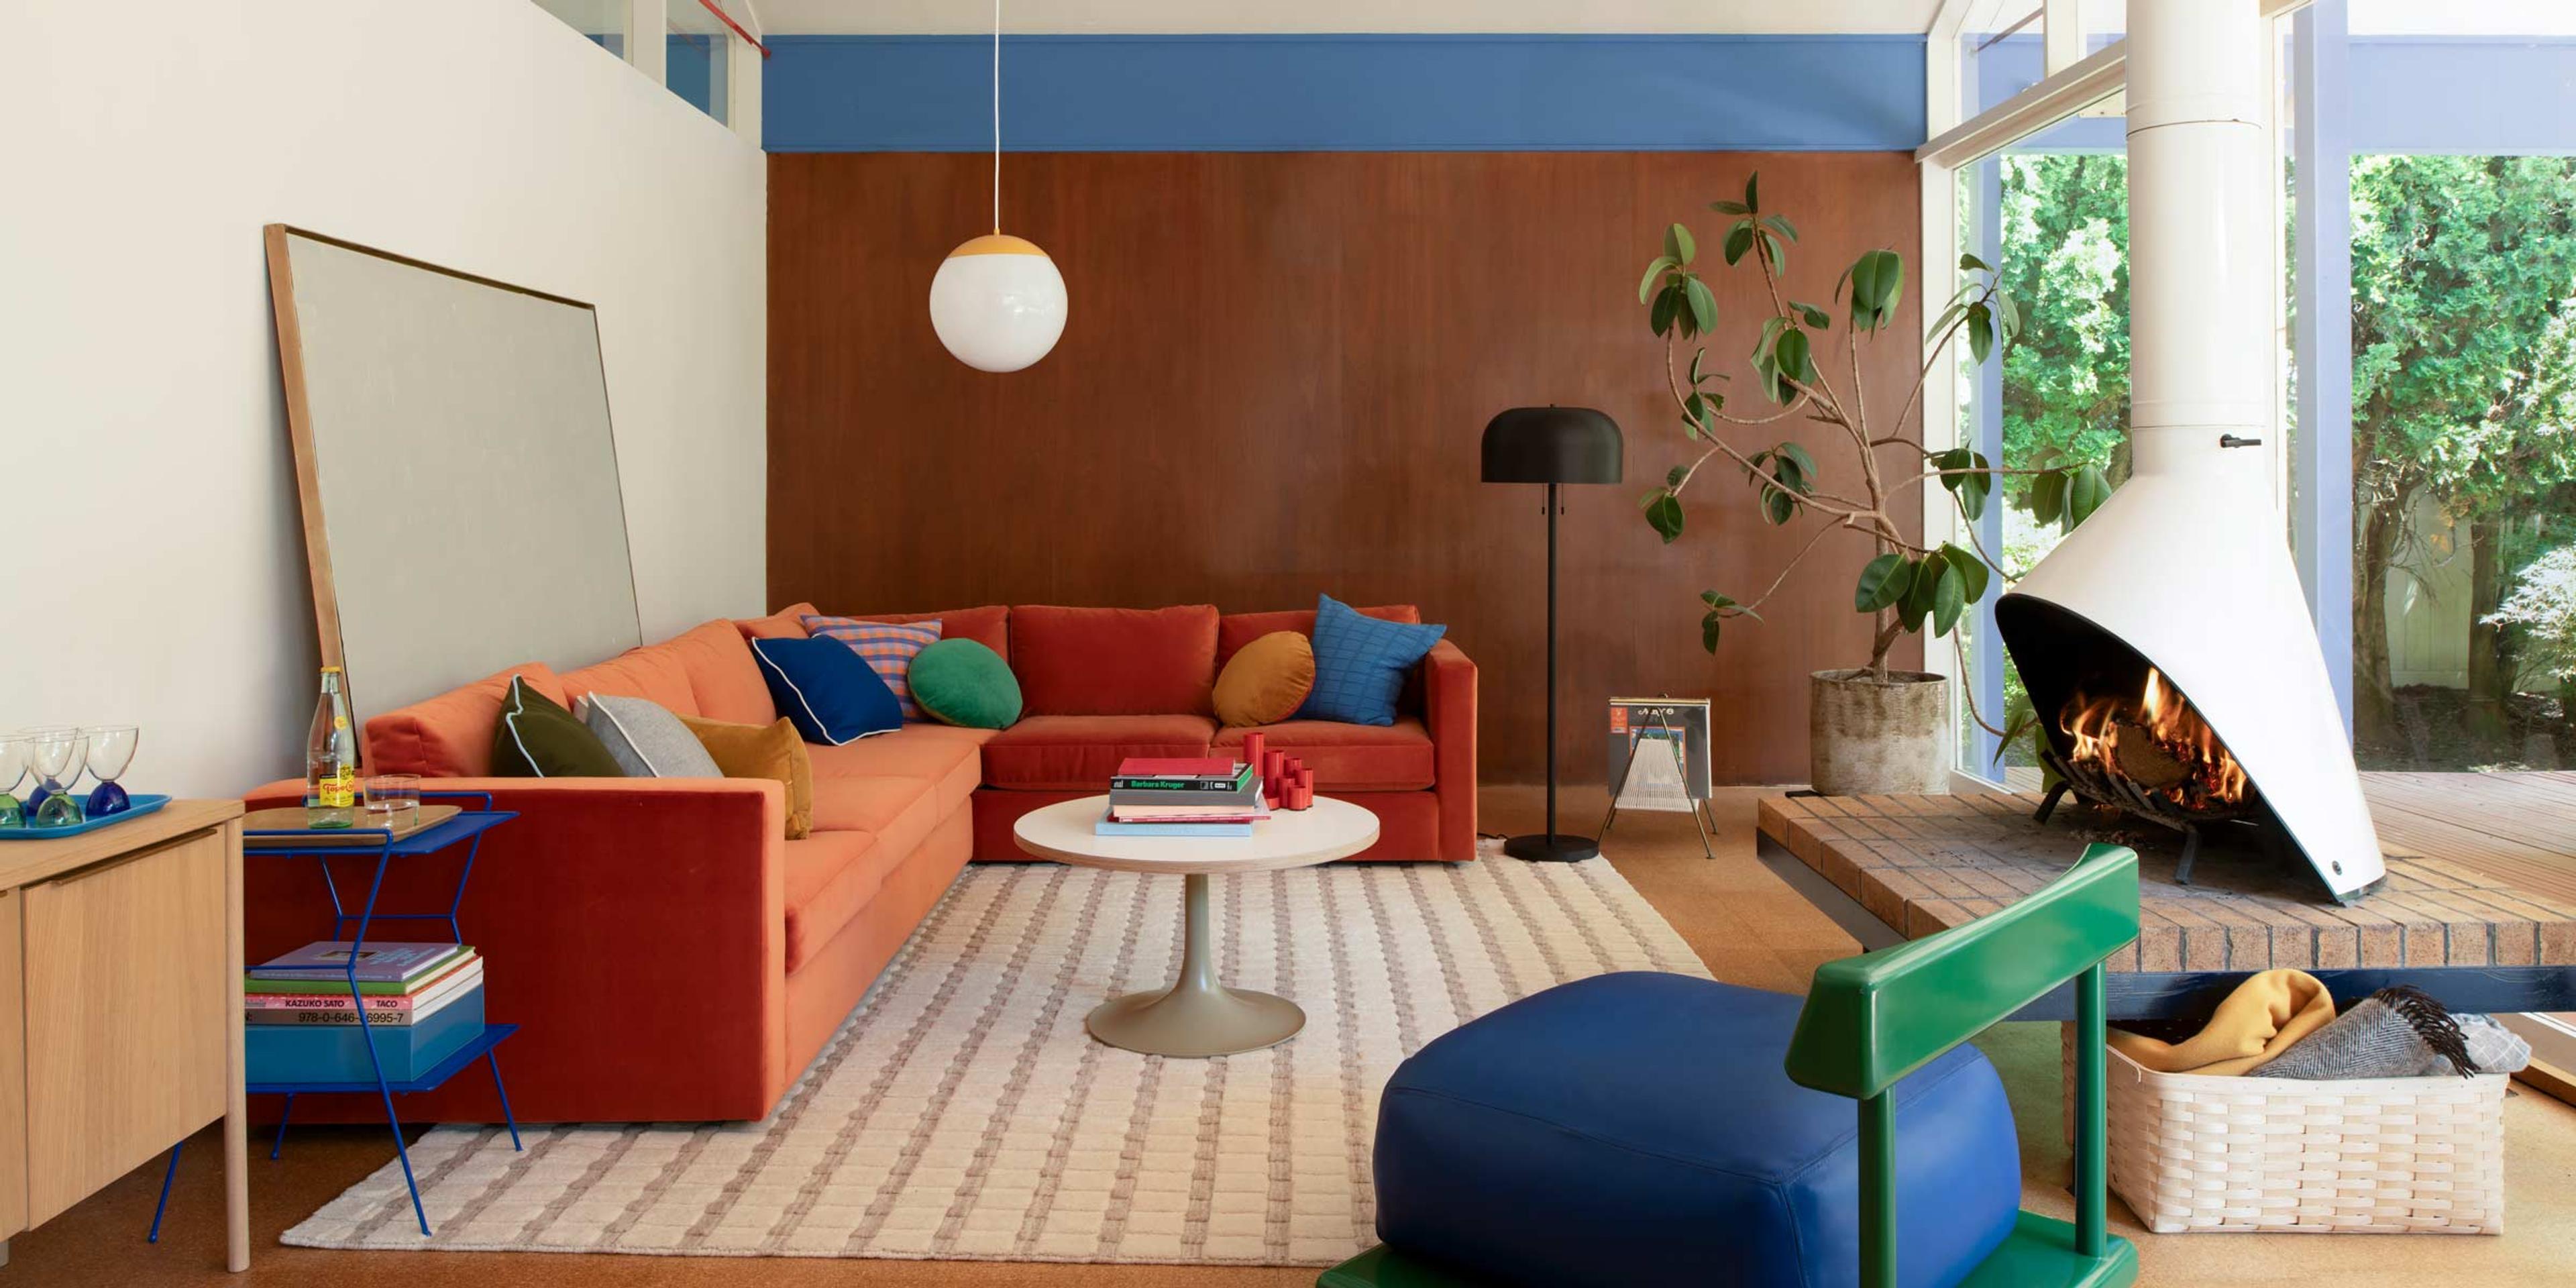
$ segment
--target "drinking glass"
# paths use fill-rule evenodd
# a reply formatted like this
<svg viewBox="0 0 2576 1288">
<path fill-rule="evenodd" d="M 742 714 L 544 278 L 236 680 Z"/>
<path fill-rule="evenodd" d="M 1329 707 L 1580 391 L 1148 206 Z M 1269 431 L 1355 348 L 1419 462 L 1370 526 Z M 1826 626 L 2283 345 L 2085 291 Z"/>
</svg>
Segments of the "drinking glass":
<svg viewBox="0 0 2576 1288">
<path fill-rule="evenodd" d="M 398 834 L 417 820 L 422 778 L 409 774 L 384 774 L 370 777 L 364 783 L 364 807 L 367 815 L 366 827 L 392 830 Z"/>
<path fill-rule="evenodd" d="M 48 726 L 30 730 L 32 764 L 40 784 L 31 801 L 36 826 L 64 826 L 85 821 L 81 804 L 69 791 L 71 777 L 76 779 L 83 761 L 85 741 L 79 728 L 67 726 Z"/>
<path fill-rule="evenodd" d="M 83 729 L 87 745 L 86 760 L 89 771 L 98 781 L 98 786 L 88 795 L 87 814 L 94 819 L 126 812 L 132 807 L 129 794 L 117 781 L 130 765 L 139 745 L 139 729 L 131 725 L 103 725 Z"/>
<path fill-rule="evenodd" d="M 29 752 L 29 740 L 23 733 L 0 734 L 0 827 L 18 827 L 24 824 L 23 806 L 13 794 L 24 778 Z"/>
</svg>

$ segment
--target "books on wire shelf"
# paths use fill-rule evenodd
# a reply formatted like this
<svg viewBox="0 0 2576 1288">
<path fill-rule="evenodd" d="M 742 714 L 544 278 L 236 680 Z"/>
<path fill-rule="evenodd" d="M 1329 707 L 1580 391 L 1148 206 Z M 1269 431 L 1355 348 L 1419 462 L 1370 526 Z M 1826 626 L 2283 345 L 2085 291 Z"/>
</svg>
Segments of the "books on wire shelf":
<svg viewBox="0 0 2576 1288">
<path fill-rule="evenodd" d="M 351 944 L 322 940 L 249 969 L 244 976 L 245 1061 L 251 1083 L 371 1082 L 379 1073 L 393 1082 L 420 1077 L 484 1031 L 484 962 L 473 947 L 454 943 L 368 943 L 357 951 L 355 995 L 350 982 Z"/>
<path fill-rule="evenodd" d="M 1269 815 L 1252 766 L 1223 758 L 1130 758 L 1123 760 L 1112 780 L 1107 807 L 1094 832 L 1101 836 L 1218 837 L 1250 837 L 1255 824 Z"/>
</svg>

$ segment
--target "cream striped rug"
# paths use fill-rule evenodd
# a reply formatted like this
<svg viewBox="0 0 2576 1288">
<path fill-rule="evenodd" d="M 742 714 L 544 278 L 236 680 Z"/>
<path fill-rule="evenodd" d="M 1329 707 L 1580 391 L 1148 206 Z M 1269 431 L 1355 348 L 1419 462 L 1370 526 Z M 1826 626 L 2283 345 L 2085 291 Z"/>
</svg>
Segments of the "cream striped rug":
<svg viewBox="0 0 2576 1288">
<path fill-rule="evenodd" d="M 1401 1058 L 1462 1021 L 1554 983 L 1620 969 L 1708 973 L 1665 921 L 1605 862 L 1525 864 L 1492 852 L 1476 863 L 1342 865 L 1216 879 L 1214 914 L 1225 980 L 1299 1000 L 1310 1019 L 1297 1038 L 1265 1051 L 1206 1061 L 1139 1056 L 1090 1041 L 1082 1019 L 1103 998 L 1167 982 L 1179 952 L 1180 880 L 1041 864 L 970 866 L 781 1107 L 759 1124 L 536 1127 L 516 1154 L 498 1129 L 439 1127 L 411 1150 L 435 1238 L 418 1236 L 397 1165 L 389 1164 L 283 1236 L 288 1245 L 340 1248 L 1305 1265 L 1334 1263 L 1374 1243 L 1369 1155 L 1380 1088 Z"/>
</svg>

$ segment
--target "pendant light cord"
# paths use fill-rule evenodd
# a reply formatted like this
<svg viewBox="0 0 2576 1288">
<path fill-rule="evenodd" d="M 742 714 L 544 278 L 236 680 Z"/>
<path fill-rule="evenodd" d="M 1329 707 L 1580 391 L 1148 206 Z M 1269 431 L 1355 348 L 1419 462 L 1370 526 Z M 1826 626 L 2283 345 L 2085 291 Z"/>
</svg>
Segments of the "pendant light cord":
<svg viewBox="0 0 2576 1288">
<path fill-rule="evenodd" d="M 992 109 L 994 152 L 992 188 L 994 233 L 999 236 L 1002 230 L 1000 189 L 1001 177 L 1001 94 L 999 75 L 1002 10 L 1002 0 L 994 0 L 994 29 L 992 55 Z"/>
</svg>

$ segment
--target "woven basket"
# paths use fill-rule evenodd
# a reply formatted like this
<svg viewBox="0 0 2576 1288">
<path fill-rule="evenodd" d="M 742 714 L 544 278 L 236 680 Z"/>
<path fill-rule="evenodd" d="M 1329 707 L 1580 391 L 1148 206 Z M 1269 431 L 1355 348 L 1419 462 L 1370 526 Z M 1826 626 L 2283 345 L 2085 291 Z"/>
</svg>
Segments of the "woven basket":
<svg viewBox="0 0 2576 1288">
<path fill-rule="evenodd" d="M 2107 1050 L 2109 1185 L 2153 1232 L 2502 1233 L 2504 1194 L 2502 1111 L 2507 1075 L 2324 1081 L 2162 1074 L 2145 1069 L 2116 1050 Z"/>
</svg>

